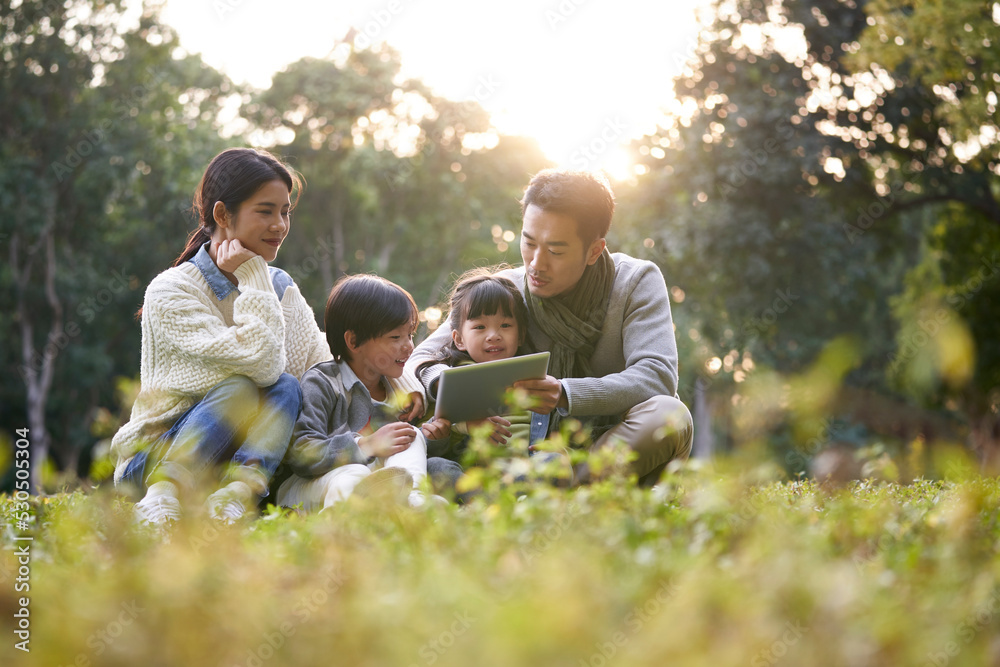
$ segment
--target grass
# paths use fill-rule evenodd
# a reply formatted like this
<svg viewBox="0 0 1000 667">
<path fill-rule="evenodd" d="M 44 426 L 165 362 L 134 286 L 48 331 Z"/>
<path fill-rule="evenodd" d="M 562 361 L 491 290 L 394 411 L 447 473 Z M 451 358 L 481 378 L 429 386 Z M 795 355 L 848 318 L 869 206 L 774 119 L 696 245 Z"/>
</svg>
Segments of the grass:
<svg viewBox="0 0 1000 667">
<path fill-rule="evenodd" d="M 228 528 L 193 516 L 164 534 L 133 526 L 130 503 L 105 490 L 68 493 L 40 499 L 30 563 L 30 654 L 13 649 L 17 637 L 5 630 L 0 655 L 2 665 L 207 665 L 257 667 L 265 665 L 586 665 L 980 665 L 1000 663 L 1000 482 L 975 476 L 904 484 L 862 481 L 829 490 L 809 481 L 776 481 L 770 467 L 720 460 L 711 468 L 693 464 L 673 470 L 656 490 L 639 489 L 621 474 L 572 492 L 539 484 L 524 498 L 494 489 L 469 505 L 395 510 L 350 501 L 318 516 L 273 510 L 257 520 Z M 19 608 L 15 531 L 6 529 L 0 554 L 0 607 L 6 628 Z M 13 499 L 0 497 L 7 525 L 13 518 Z"/>
</svg>

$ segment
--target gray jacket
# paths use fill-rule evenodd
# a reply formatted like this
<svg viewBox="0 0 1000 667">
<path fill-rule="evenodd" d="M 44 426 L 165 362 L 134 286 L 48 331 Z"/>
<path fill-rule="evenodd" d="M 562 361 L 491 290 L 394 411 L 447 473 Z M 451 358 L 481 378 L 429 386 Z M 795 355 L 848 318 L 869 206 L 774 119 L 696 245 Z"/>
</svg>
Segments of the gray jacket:
<svg viewBox="0 0 1000 667">
<path fill-rule="evenodd" d="M 311 478 L 320 476 L 339 466 L 354 463 L 366 465 L 373 460 L 362 453 L 357 443 L 362 429 L 371 422 L 374 427 L 399 419 L 381 412 L 382 404 L 374 402 L 368 390 L 345 361 L 331 361 L 318 363 L 305 372 L 300 381 L 303 397 L 302 411 L 295 424 L 286 460 L 293 474 Z"/>
</svg>

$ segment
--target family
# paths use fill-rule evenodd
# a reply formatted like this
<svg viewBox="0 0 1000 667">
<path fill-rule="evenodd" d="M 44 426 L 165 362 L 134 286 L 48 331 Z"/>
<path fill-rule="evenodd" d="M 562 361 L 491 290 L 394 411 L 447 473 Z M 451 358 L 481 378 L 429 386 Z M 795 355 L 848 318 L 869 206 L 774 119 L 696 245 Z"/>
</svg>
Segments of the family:
<svg viewBox="0 0 1000 667">
<path fill-rule="evenodd" d="M 625 443 L 637 454 L 631 465 L 641 484 L 655 484 L 669 461 L 689 456 L 693 433 L 691 414 L 677 397 L 678 359 L 667 289 L 657 265 L 607 250 L 606 241 L 615 206 L 611 187 L 601 174 L 547 169 L 533 176 L 522 197 L 521 267 L 497 271 L 472 270 L 455 282 L 445 322 L 414 349 L 419 308 L 404 288 L 376 275 L 346 275 L 335 284 L 326 303 L 323 332 L 295 282 L 283 270 L 270 266 L 290 229 L 290 214 L 301 185 L 295 172 L 263 149 L 235 148 L 221 152 L 208 166 L 193 198 L 200 224 L 173 265 L 149 283 L 140 312 L 142 333 L 140 390 L 128 421 L 112 439 L 116 486 L 137 490 L 136 518 L 144 523 L 168 523 L 199 506 L 217 520 L 232 522 L 251 512 L 265 497 L 281 506 L 321 510 L 352 495 L 393 497 L 412 506 L 449 502 L 464 471 L 459 462 L 469 428 L 485 429 L 498 446 L 518 437 L 534 445 L 556 432 L 561 418 L 577 418 L 592 436 L 589 446 L 598 449 L 613 438 Z M 529 399 L 530 410 L 469 425 L 424 416 L 444 368 L 505 358 L 535 351 L 550 351 L 548 376 L 515 384 Z M 572 483 L 586 483 L 589 472 L 578 465 Z"/>
</svg>

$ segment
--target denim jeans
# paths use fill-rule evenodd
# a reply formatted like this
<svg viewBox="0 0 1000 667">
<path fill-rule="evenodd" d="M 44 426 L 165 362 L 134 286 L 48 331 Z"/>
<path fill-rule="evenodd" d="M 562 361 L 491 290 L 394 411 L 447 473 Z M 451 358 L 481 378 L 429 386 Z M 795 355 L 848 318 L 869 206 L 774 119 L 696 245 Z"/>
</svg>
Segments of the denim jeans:
<svg viewBox="0 0 1000 667">
<path fill-rule="evenodd" d="M 298 380 L 285 372 L 274 385 L 261 388 L 245 376 L 232 376 L 214 386 L 200 401 L 181 416 L 166 433 L 157 440 L 151 448 L 137 454 L 128 465 L 120 481 L 144 488 L 156 481 L 166 479 L 188 487 L 215 466 L 229 465 L 228 476 L 245 481 L 261 496 L 267 496 L 267 484 L 288 448 L 294 424 L 302 405 L 302 395 Z"/>
</svg>

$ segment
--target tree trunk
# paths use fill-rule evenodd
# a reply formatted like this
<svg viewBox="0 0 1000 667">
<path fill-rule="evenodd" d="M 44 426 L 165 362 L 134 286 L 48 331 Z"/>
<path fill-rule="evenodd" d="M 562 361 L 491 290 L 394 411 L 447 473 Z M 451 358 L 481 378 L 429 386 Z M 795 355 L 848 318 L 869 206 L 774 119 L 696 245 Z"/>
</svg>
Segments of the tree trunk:
<svg viewBox="0 0 1000 667">
<path fill-rule="evenodd" d="M 711 458 L 714 450 L 714 442 L 711 425 L 711 412 L 707 396 L 707 388 L 705 380 L 700 376 L 695 380 L 693 413 L 694 427 L 694 438 L 692 455 L 694 458 L 705 459 Z"/>
<path fill-rule="evenodd" d="M 380 275 L 384 275 L 388 271 L 393 251 L 397 245 L 397 241 L 390 241 L 392 242 L 387 242 L 380 248 L 376 263 L 376 270 Z"/>
<path fill-rule="evenodd" d="M 324 286 L 324 294 L 329 294 L 335 281 L 333 277 L 332 262 L 332 257 L 328 254 L 324 254 L 319 257 L 319 267 Z"/>
<path fill-rule="evenodd" d="M 972 448 L 978 454 L 983 474 L 990 475 L 1000 475 L 1000 418 L 992 412 L 988 412 L 984 415 L 970 418 L 971 431 L 970 436 Z"/>
<path fill-rule="evenodd" d="M 344 259 L 345 253 L 344 214 L 342 205 L 339 204 L 334 207 L 332 219 L 334 243 L 334 266 L 337 278 L 346 273 L 347 266 Z M 328 293 L 332 286 L 333 280 L 328 287 Z"/>
<path fill-rule="evenodd" d="M 56 359 L 61 349 L 68 341 L 63 330 L 63 308 L 55 289 L 56 258 L 55 253 L 55 225 L 54 202 L 46 202 L 46 226 L 42 231 L 37 245 L 27 251 L 27 260 L 21 266 L 19 234 L 15 234 L 11 246 L 11 266 L 17 286 L 17 313 L 21 332 L 22 364 L 19 370 L 26 387 L 27 416 L 31 448 L 30 484 L 33 492 L 37 494 L 41 489 L 41 468 L 48 455 L 50 444 L 50 436 L 46 426 L 45 417 L 48 397 L 51 387 Z M 34 342 L 35 321 L 26 302 L 26 292 L 30 284 L 36 254 L 44 247 L 44 270 L 46 299 L 52 314 L 52 319 L 46 341 L 41 353 L 36 350 Z"/>
</svg>

